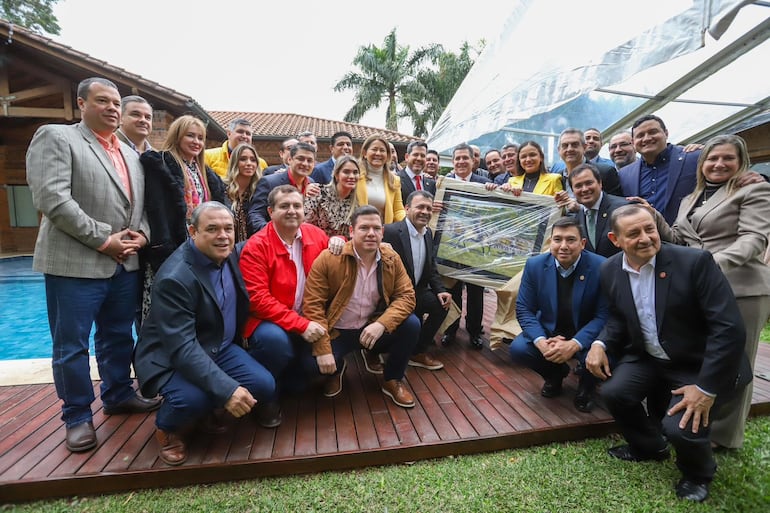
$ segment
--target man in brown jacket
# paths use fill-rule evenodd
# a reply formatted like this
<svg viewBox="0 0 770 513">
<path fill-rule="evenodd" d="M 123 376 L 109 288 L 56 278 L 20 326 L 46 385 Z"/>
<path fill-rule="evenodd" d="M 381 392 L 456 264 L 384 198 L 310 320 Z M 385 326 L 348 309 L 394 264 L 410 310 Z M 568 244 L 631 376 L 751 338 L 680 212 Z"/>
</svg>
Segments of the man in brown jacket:
<svg viewBox="0 0 770 513">
<path fill-rule="evenodd" d="M 336 256 L 325 250 L 314 262 L 305 285 L 303 314 L 306 318 L 321 324 L 327 332 L 304 352 L 303 363 L 308 372 L 329 375 L 324 386 L 324 396 L 333 397 L 342 392 L 342 379 L 346 366 L 345 355 L 362 347 L 376 354 L 389 353 L 384 367 L 382 392 L 403 408 L 414 407 L 414 399 L 402 380 L 411 354 L 419 336 L 420 322 L 413 313 L 415 306 L 415 294 L 409 277 L 398 254 L 389 247 L 380 245 L 383 237 L 383 223 L 378 210 L 371 206 L 361 206 L 352 215 L 351 240 L 346 243 L 341 254 Z"/>
</svg>

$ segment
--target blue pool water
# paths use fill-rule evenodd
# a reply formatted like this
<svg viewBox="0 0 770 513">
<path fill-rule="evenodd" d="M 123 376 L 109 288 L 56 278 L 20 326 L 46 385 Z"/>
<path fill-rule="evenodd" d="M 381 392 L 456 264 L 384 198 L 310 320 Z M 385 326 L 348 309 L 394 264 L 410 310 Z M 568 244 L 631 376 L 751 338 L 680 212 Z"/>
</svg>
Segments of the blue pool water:
<svg viewBox="0 0 770 513">
<path fill-rule="evenodd" d="M 32 270 L 32 257 L 15 257 L 0 260 L 0 360 L 8 360 L 42 358 L 50 358 L 52 345 L 47 316 L 44 279 L 43 275 Z M 93 335 L 92 333 L 90 351 L 93 356 Z"/>
</svg>

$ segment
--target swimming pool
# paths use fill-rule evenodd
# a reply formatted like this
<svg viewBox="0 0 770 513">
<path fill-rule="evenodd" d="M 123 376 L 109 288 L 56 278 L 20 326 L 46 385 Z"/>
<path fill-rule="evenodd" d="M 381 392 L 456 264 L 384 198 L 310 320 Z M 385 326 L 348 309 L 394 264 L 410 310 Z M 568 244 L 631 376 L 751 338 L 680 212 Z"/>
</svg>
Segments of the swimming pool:
<svg viewBox="0 0 770 513">
<path fill-rule="evenodd" d="M 0 360 L 11 360 L 45 358 L 51 358 L 52 344 L 47 315 L 44 278 L 42 274 L 32 270 L 32 257 L 13 257 L 0 260 Z M 89 350 L 93 356 L 93 331 Z"/>
</svg>

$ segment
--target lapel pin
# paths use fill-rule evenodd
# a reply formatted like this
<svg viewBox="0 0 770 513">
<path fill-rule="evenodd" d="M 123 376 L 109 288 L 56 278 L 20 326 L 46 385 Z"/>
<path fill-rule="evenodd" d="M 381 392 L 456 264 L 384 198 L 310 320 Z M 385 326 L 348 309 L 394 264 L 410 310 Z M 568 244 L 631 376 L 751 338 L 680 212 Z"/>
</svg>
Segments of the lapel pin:
<svg viewBox="0 0 770 513">
<path fill-rule="evenodd" d="M 662 279 L 665 279 L 667 275 L 665 271 L 663 271 L 659 273 L 659 277 Z"/>
<path fill-rule="evenodd" d="M 603 218 L 606 218 L 607 217 L 607 213 L 605 211 L 602 215 Z"/>
<path fill-rule="evenodd" d="M 580 281 L 584 281 L 585 280 L 585 276 L 584 275 L 580 275 L 579 278 Z"/>
</svg>

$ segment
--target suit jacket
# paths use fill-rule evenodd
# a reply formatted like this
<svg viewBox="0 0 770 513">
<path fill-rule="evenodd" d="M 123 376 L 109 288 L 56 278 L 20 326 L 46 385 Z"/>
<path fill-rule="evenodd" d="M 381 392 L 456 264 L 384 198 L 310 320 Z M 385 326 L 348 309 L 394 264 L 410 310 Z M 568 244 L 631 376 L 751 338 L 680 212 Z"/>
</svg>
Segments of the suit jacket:
<svg viewBox="0 0 770 513">
<path fill-rule="evenodd" d="M 416 190 L 414 183 L 405 170 L 400 170 L 398 174 L 401 180 L 401 186 L 402 200 L 405 205 L 410 194 Z M 435 180 L 421 173 L 422 181 L 422 189 L 431 193 L 435 198 L 436 190 L 436 184 Z"/>
<path fill-rule="evenodd" d="M 107 240 L 110 235 L 126 228 L 144 232 L 149 239 L 150 231 L 144 209 L 145 181 L 137 153 L 121 141 L 120 149 L 127 167 L 131 189 L 130 198 L 107 153 L 84 121 L 74 125 L 44 125 L 37 130 L 29 146 L 26 157 L 27 180 L 32 194 L 33 204 L 43 215 L 34 252 L 33 267 L 36 271 L 57 276 L 102 279 L 111 277 L 116 272 L 116 263 L 112 258 L 97 251 Z M 132 271 L 139 269 L 138 256 L 132 255 L 124 263 L 125 270 Z"/>
<path fill-rule="evenodd" d="M 279 164 L 281 165 L 274 165 L 266 167 L 263 171 L 262 174 L 263 177 L 268 176 L 274 174 L 279 171 L 284 170 L 285 170 L 287 166 L 283 164 Z"/>
<path fill-rule="evenodd" d="M 607 258 L 621 251 L 620 248 L 616 247 L 608 238 L 608 234 L 610 230 L 610 217 L 613 211 L 622 206 L 630 203 L 624 198 L 604 193 L 598 208 L 596 223 L 596 247 L 592 244 L 588 235 L 588 231 L 585 210 L 581 208 L 577 215 L 587 239 L 586 249 Z"/>
<path fill-rule="evenodd" d="M 730 284 L 736 297 L 770 295 L 770 267 L 764 263 L 763 259 L 767 246 L 767 238 L 770 233 L 770 184 L 765 182 L 741 187 L 729 196 L 723 186 L 711 198 L 695 210 L 690 220 L 687 216 L 700 198 L 690 195 L 682 201 L 677 219 L 672 229 L 676 242 L 707 250 L 711 253 Z"/>
<path fill-rule="evenodd" d="M 475 183 L 480 183 L 485 184 L 490 182 L 489 179 L 479 175 L 475 173 L 471 173 L 469 181 Z M 451 172 L 446 175 L 446 178 L 450 178 L 458 180 L 463 180 L 460 178 L 456 177 L 455 172 Z"/>
<path fill-rule="evenodd" d="M 334 167 L 334 161 L 330 158 L 322 163 L 316 164 L 310 176 L 316 183 L 323 184 L 329 184 L 332 180 L 332 174 Z"/>
<path fill-rule="evenodd" d="M 152 306 L 148 316 L 143 323 L 134 351 L 134 366 L 142 393 L 147 397 L 154 397 L 175 371 L 179 372 L 186 380 L 219 399 L 223 405 L 238 386 L 238 382 L 225 373 L 214 361 L 224 337 L 224 321 L 215 292 L 206 271 L 196 264 L 192 242 L 188 241 L 180 246 L 163 264 L 155 278 L 152 290 Z M 225 262 L 232 275 L 236 290 L 237 327 L 243 326 L 250 304 L 239 268 L 237 253 L 233 252 Z M 236 333 L 233 343 L 241 343 L 240 328 Z"/>
<path fill-rule="evenodd" d="M 267 210 L 268 206 L 268 194 L 275 188 L 281 185 L 289 185 L 290 181 L 289 170 L 285 172 L 277 173 L 264 177 L 258 181 L 251 205 L 249 207 L 247 218 L 248 231 L 249 237 L 263 228 L 271 220 Z M 308 183 L 313 183 L 312 179 L 308 177 Z"/>
<path fill-rule="evenodd" d="M 718 394 L 734 390 L 751 380 L 751 369 L 744 351 L 745 331 L 740 312 L 729 284 L 709 252 L 666 243 L 662 243 L 655 265 L 655 307 L 659 341 L 674 365 L 697 374 L 696 384 L 703 390 Z M 605 343 L 608 351 L 616 355 L 618 362 L 637 360 L 645 354 L 644 340 L 627 273 L 622 268 L 623 253 L 618 253 L 602 264 L 601 275 L 602 288 L 610 303 L 610 316 L 598 339 Z"/>
<path fill-rule="evenodd" d="M 443 281 L 436 268 L 434 251 L 433 234 L 430 228 L 426 227 L 426 232 L 423 238 L 426 246 L 426 258 L 419 283 L 415 283 L 415 271 L 411 245 L 411 241 L 406 219 L 398 222 L 385 225 L 383 241 L 389 243 L 400 257 L 404 265 L 415 290 L 430 289 L 436 294 L 447 291 L 443 285 Z"/>
<path fill-rule="evenodd" d="M 681 200 L 695 189 L 697 162 L 701 151 L 685 152 L 683 147 L 669 144 L 670 152 L 670 158 L 668 172 L 668 179 L 664 205 L 655 205 L 656 209 L 661 212 L 668 223 L 673 224 L 677 216 Z M 640 190 L 640 181 L 642 158 L 620 169 L 619 175 L 621 187 L 625 196 L 639 196 Z"/>
<path fill-rule="evenodd" d="M 558 314 L 557 269 L 552 253 L 544 253 L 527 259 L 524 269 L 516 303 L 516 316 L 523 330 L 522 335 L 530 343 L 540 337 L 550 338 L 554 335 Z M 608 316 L 608 307 L 605 299 L 600 290 L 600 267 L 606 258 L 584 250 L 574 272 L 575 276 L 572 294 L 572 311 L 573 323 L 576 329 L 575 337 L 584 349 L 588 349 L 603 327 Z"/>
</svg>

